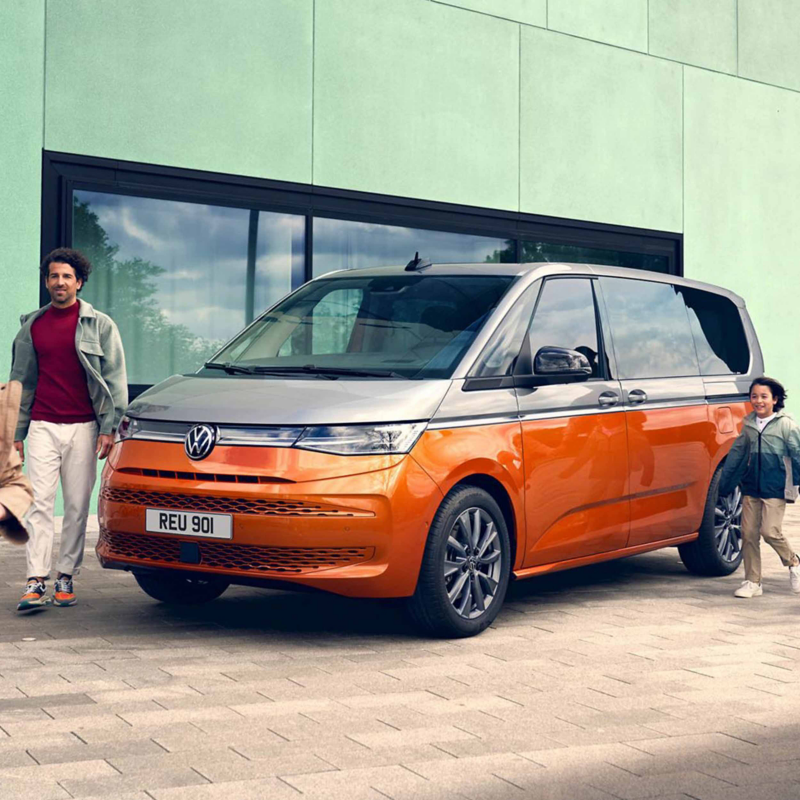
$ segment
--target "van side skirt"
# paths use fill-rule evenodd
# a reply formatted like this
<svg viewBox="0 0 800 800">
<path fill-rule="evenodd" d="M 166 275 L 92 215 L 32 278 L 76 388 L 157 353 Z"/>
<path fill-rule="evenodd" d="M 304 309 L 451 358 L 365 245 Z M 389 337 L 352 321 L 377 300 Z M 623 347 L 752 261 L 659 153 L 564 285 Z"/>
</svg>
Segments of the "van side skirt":
<svg viewBox="0 0 800 800">
<path fill-rule="evenodd" d="M 512 571 L 512 577 L 516 580 L 521 580 L 538 575 L 589 565 L 631 556 L 654 550 L 675 546 L 698 539 L 699 531 L 690 534 L 657 541 L 626 548 L 614 550 L 589 556 L 546 564 L 538 565 L 520 570 Z"/>
</svg>

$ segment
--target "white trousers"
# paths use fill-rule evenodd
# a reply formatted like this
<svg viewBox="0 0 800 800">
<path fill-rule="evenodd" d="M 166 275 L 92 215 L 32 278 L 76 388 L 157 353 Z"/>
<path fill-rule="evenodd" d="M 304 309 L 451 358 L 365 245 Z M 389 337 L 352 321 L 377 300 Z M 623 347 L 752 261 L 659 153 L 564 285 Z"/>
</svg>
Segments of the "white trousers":
<svg viewBox="0 0 800 800">
<path fill-rule="evenodd" d="M 35 420 L 31 422 L 26 444 L 26 461 L 28 476 L 33 487 L 34 503 L 27 519 L 29 538 L 26 549 L 28 576 L 50 577 L 54 534 L 54 509 L 59 477 L 61 481 L 64 503 L 64 515 L 57 569 L 59 573 L 74 575 L 78 573 L 83 559 L 87 520 L 92 492 L 96 480 L 97 466 L 96 446 L 99 427 L 96 422 L 59 424 Z"/>
</svg>

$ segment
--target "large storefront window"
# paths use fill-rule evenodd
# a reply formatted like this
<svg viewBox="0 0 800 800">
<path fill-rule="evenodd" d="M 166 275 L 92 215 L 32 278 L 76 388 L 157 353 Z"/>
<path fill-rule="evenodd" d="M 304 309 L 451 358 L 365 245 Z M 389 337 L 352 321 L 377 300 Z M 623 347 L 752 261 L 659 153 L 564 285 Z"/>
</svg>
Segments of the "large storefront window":
<svg viewBox="0 0 800 800">
<path fill-rule="evenodd" d="M 259 313 L 293 289 L 291 276 L 304 275 L 304 216 L 77 190 L 73 193 L 72 246 L 86 253 L 93 265 L 93 274 L 80 296 L 111 316 L 119 327 L 125 349 L 129 381 L 133 384 L 152 384 L 173 374 L 194 371 Z"/>
<path fill-rule="evenodd" d="M 424 257 L 438 263 L 488 263 L 511 262 L 514 258 L 513 242 L 491 237 L 343 220 L 314 218 L 313 259 L 313 276 L 318 276 L 334 270 L 405 264 L 418 252 Z"/>
<path fill-rule="evenodd" d="M 122 332 L 132 396 L 172 374 L 196 371 L 223 345 L 270 306 L 311 279 L 332 271 L 408 263 L 416 253 L 436 263 L 564 262 L 597 263 L 681 275 L 681 234 L 542 217 L 530 214 L 379 195 L 68 154 L 44 152 L 42 170 L 42 255 L 61 245 L 86 251 L 94 271 L 81 296 L 114 318 Z M 355 292 L 338 299 L 328 329 L 315 332 L 315 348 L 335 349 L 357 312 Z"/>
</svg>

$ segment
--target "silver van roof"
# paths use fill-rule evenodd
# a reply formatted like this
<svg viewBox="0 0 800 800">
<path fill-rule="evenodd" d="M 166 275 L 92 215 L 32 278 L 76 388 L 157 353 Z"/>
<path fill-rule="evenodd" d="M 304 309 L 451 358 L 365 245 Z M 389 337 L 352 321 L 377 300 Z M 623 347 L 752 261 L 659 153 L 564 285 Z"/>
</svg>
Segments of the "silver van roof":
<svg viewBox="0 0 800 800">
<path fill-rule="evenodd" d="M 563 262 L 534 262 L 528 263 L 434 263 L 414 271 L 416 274 L 431 275 L 488 275 L 525 276 L 527 283 L 543 277 L 558 275 L 576 275 L 618 277 L 667 283 L 693 288 L 718 294 L 726 297 L 739 307 L 745 307 L 745 300 L 732 291 L 719 286 L 668 274 L 631 268 L 600 265 L 596 264 L 575 264 Z M 404 264 L 378 267 L 367 267 L 330 272 L 316 278 L 344 277 L 356 273 L 360 276 L 376 276 L 398 274 L 410 274 Z"/>
</svg>

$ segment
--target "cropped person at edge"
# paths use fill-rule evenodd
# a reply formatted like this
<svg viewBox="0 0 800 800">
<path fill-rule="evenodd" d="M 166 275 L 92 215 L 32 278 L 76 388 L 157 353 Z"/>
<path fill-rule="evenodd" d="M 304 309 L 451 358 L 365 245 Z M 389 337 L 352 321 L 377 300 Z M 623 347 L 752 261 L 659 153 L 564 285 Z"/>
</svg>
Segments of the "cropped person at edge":
<svg viewBox="0 0 800 800">
<path fill-rule="evenodd" d="M 740 598 L 752 598 L 762 595 L 760 542 L 761 536 L 777 552 L 784 566 L 789 568 L 790 588 L 795 593 L 800 595 L 800 560 L 781 530 L 787 501 L 794 502 L 797 496 L 796 485 L 800 478 L 800 426 L 784 409 L 787 392 L 781 383 L 769 377 L 759 377 L 750 385 L 750 402 L 755 410 L 746 416 L 741 433 L 735 441 L 727 458 L 719 484 L 719 496 L 726 496 L 740 483 L 744 494 L 742 514 L 742 540 L 745 580 L 733 594 Z"/>
<path fill-rule="evenodd" d="M 64 496 L 64 516 L 53 601 L 57 606 L 70 606 L 76 602 L 73 581 L 83 559 L 88 512 L 97 470 L 97 458 L 105 459 L 112 447 L 114 433 L 127 405 L 127 381 L 123 349 L 118 329 L 111 319 L 76 297 L 90 277 L 91 263 L 81 252 L 61 247 L 47 255 L 40 266 L 41 277 L 52 301 L 48 305 L 22 317 L 21 328 L 14 341 L 11 379 L 21 382 L 23 389 L 14 447 L 25 461 L 24 438 L 28 439 L 28 473 L 34 491 L 34 504 L 27 521 L 29 536 L 27 547 L 27 583 L 17 610 L 25 610 L 47 604 L 46 583 L 51 567 L 54 533 L 54 503 L 60 477 Z"/>
</svg>

